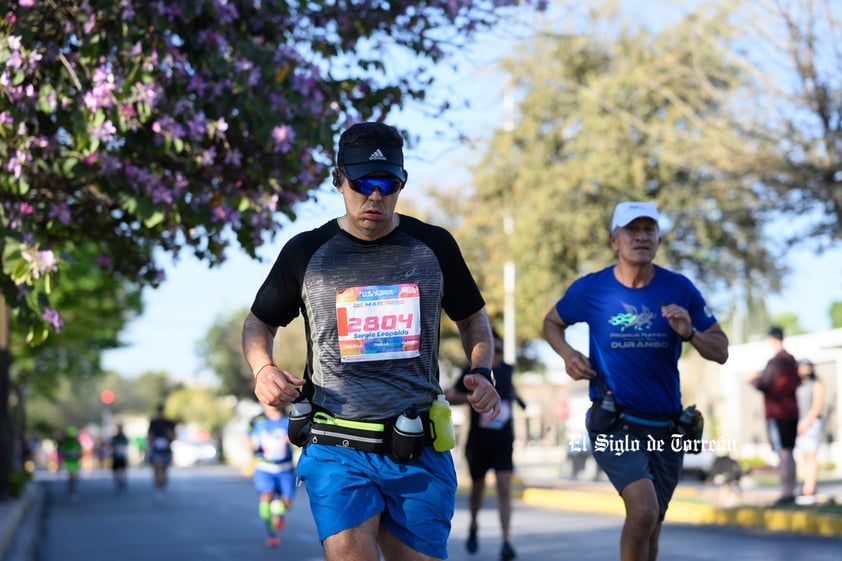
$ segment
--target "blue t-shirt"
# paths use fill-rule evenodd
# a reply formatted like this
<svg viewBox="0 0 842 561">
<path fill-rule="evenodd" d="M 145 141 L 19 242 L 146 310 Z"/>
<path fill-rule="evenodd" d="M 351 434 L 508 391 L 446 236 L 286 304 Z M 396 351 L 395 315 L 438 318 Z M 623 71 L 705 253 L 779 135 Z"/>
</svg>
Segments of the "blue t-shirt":
<svg viewBox="0 0 842 561">
<path fill-rule="evenodd" d="M 274 420 L 261 413 L 254 417 L 250 423 L 249 432 L 256 458 L 261 461 L 278 464 L 292 461 L 292 449 L 288 437 L 289 418 L 285 416 Z"/>
<path fill-rule="evenodd" d="M 632 411 L 648 415 L 664 417 L 677 414 L 681 409 L 680 381 L 677 365 L 682 346 L 682 340 L 661 314 L 661 306 L 676 304 L 688 310 L 692 325 L 702 332 L 718 321 L 707 308 L 703 296 L 686 276 L 655 266 L 654 279 L 642 288 L 630 288 L 621 284 L 614 276 L 614 265 L 601 270 L 584 276 L 575 281 L 555 306 L 559 316 L 568 325 L 584 322 L 589 326 L 589 361 L 598 376 L 590 381 L 590 399 L 600 399 L 610 389 L 619 405 Z"/>
</svg>

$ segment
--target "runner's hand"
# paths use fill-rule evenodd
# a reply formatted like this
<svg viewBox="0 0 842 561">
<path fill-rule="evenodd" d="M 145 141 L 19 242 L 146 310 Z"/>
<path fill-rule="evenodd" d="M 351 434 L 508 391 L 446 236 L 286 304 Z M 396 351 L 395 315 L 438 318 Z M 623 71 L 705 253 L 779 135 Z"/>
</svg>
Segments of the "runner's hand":
<svg viewBox="0 0 842 561">
<path fill-rule="evenodd" d="M 497 417 L 500 412 L 500 397 L 493 385 L 488 379 L 481 375 L 475 374 L 469 374 L 464 377 L 464 385 L 469 391 L 467 400 L 474 410 L 483 415 L 485 420 L 491 420 Z"/>
<path fill-rule="evenodd" d="M 255 380 L 255 395 L 261 403 L 276 407 L 289 405 L 300 395 L 300 387 L 305 384 L 305 380 L 275 366 L 268 366 L 259 372 Z"/>
</svg>

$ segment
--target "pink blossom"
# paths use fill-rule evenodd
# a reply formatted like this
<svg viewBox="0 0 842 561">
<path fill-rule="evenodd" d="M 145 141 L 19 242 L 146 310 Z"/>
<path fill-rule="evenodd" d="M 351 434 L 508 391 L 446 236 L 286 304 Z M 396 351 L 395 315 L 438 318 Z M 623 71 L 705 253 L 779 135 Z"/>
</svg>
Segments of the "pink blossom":
<svg viewBox="0 0 842 561">
<path fill-rule="evenodd" d="M 45 321 L 51 324 L 56 333 L 60 332 L 64 325 L 64 323 L 60 313 L 58 311 L 48 307 L 45 308 L 41 318 Z"/>
<path fill-rule="evenodd" d="M 288 125 L 283 125 L 281 126 L 276 126 L 272 131 L 272 137 L 275 144 L 275 150 L 284 153 L 288 152 L 291 148 L 295 140 L 295 133 L 293 128 Z"/>
<path fill-rule="evenodd" d="M 32 277 L 36 279 L 40 277 L 42 273 L 55 271 L 58 267 L 58 262 L 54 253 L 50 250 L 39 250 L 37 244 L 33 246 L 24 246 L 21 250 L 21 255 L 23 259 L 30 263 L 32 273 Z"/>
</svg>

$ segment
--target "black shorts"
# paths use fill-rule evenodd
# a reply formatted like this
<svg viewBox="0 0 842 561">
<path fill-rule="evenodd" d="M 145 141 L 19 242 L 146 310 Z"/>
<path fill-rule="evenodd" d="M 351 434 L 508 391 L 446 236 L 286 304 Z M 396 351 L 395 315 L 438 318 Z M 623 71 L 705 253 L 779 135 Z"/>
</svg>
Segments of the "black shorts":
<svg viewBox="0 0 842 561">
<path fill-rule="evenodd" d="M 488 471 L 492 468 L 496 472 L 506 471 L 513 472 L 513 441 L 497 442 L 493 444 L 486 443 L 482 444 L 477 443 L 466 447 L 466 459 L 468 463 L 471 479 L 476 480 L 483 479 Z"/>
<path fill-rule="evenodd" d="M 797 433 L 797 427 L 798 421 L 795 419 L 789 420 L 767 419 L 767 430 L 771 446 L 774 451 L 779 451 L 782 449 L 786 449 L 790 450 L 794 449 Z"/>
<path fill-rule="evenodd" d="M 122 470 L 127 468 L 127 459 L 124 457 L 113 457 L 112 460 L 112 470 Z"/>
</svg>

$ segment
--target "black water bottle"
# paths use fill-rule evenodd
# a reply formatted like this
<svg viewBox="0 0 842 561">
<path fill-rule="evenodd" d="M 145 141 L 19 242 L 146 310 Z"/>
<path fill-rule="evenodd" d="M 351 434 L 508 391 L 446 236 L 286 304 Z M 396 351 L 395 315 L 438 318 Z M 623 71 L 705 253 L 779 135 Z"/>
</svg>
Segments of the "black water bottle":
<svg viewBox="0 0 842 561">
<path fill-rule="evenodd" d="M 292 404 L 289 418 L 288 435 L 290 442 L 298 446 L 303 446 L 307 441 L 310 430 L 310 419 L 312 408 L 308 400 L 297 401 Z"/>
<path fill-rule="evenodd" d="M 693 422 L 696 410 L 694 405 L 690 405 L 682 411 L 679 419 L 679 423 L 683 430 L 687 432 L 689 428 L 693 426 Z"/>
<path fill-rule="evenodd" d="M 424 429 L 422 420 L 418 415 L 417 408 L 413 405 L 397 418 L 394 424 L 391 437 L 389 456 L 396 462 L 405 462 L 413 459 L 419 456 L 423 450 L 424 442 Z"/>
<path fill-rule="evenodd" d="M 690 405 L 683 410 L 678 421 L 678 429 L 684 440 L 684 451 L 693 454 L 697 454 L 701 452 L 702 444 L 701 440 L 703 435 L 704 421 L 703 417 L 697 410 L 695 405 Z"/>
</svg>

